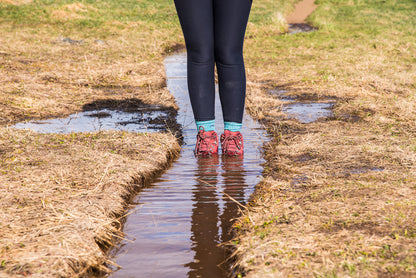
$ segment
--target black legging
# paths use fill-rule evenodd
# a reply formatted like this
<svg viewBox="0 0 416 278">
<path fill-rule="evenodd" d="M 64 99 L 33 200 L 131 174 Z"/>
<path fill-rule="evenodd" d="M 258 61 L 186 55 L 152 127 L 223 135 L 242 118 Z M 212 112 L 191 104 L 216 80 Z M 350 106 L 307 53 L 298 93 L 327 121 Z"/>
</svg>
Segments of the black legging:
<svg viewBox="0 0 416 278">
<path fill-rule="evenodd" d="M 215 119 L 215 90 L 214 67 L 216 63 L 218 75 L 220 97 L 223 113 L 224 121 L 241 123 L 244 110 L 246 87 L 246 81 L 243 57 L 243 48 L 244 36 L 251 7 L 252 0 L 174 0 L 178 15 L 184 35 L 188 58 L 188 87 L 194 116 L 196 121 L 206 121 Z"/>
</svg>

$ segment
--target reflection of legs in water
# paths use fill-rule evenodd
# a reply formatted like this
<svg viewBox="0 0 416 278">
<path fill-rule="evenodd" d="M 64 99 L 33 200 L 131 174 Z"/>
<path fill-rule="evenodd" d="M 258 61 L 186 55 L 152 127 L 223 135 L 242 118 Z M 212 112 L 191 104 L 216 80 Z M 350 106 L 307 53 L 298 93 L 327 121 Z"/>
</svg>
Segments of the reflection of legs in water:
<svg viewBox="0 0 416 278">
<path fill-rule="evenodd" d="M 238 215 L 239 205 L 225 195 L 223 196 L 224 204 L 223 213 L 219 217 L 219 194 L 217 189 L 218 177 L 217 169 L 219 166 L 219 155 L 212 155 L 214 156 L 198 157 L 198 168 L 194 176 L 200 181 L 196 181 L 196 187 L 193 192 L 193 197 L 194 207 L 192 211 L 192 235 L 191 239 L 193 243 L 192 249 L 195 253 L 194 261 L 186 265 L 191 269 L 187 277 L 227 277 L 227 267 L 223 265 L 227 257 L 226 251 L 219 244 L 230 240 L 231 236 L 229 232 L 232 225 L 232 219 Z M 234 157 L 222 156 L 223 161 L 222 166 L 223 171 L 222 176 L 224 180 L 224 188 L 221 188 L 224 192 L 240 202 L 244 202 L 245 176 L 242 156 L 234 156 Z M 219 233 L 218 221 L 220 221 L 221 235 Z M 213 186 L 205 184 L 208 183 Z"/>
<path fill-rule="evenodd" d="M 191 269 L 187 277 L 225 277 L 223 271 L 216 266 L 224 259 L 224 251 L 218 245 L 220 242 L 219 236 L 218 217 L 219 212 L 218 199 L 216 188 L 207 185 L 203 182 L 216 186 L 218 178 L 217 169 L 219 163 L 219 159 L 218 155 L 211 155 L 213 156 L 201 157 L 198 158 L 198 168 L 194 176 L 202 181 L 196 181 L 196 185 L 193 191 L 193 197 L 194 207 L 192 211 L 192 235 L 191 239 L 193 243 L 192 249 L 195 253 L 194 262 L 187 264 Z"/>
<path fill-rule="evenodd" d="M 247 186 L 245 182 L 245 172 L 243 166 L 243 158 L 240 156 L 222 156 L 222 164 L 224 183 L 225 186 L 223 190 L 225 193 L 234 198 L 237 202 L 244 203 L 244 191 Z M 231 240 L 230 230 L 233 223 L 230 219 L 236 218 L 239 214 L 239 209 L 240 207 L 235 201 L 231 200 L 226 196 L 224 196 L 225 202 L 223 214 L 220 217 L 222 234 L 221 237 L 221 242 L 225 242 Z"/>
</svg>

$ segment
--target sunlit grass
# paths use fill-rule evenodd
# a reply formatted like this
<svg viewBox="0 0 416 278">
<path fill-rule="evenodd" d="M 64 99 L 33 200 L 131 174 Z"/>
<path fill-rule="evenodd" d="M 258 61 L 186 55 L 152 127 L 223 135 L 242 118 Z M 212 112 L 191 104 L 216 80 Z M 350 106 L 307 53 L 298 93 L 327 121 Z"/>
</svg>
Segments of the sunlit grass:
<svg viewBox="0 0 416 278">
<path fill-rule="evenodd" d="M 370 277 L 383 275 L 400 276 L 413 276 L 416 272 L 416 266 L 413 255 L 416 248 L 412 197 L 415 193 L 416 153 L 414 149 L 416 133 L 416 71 L 415 65 L 416 41 L 416 2 L 409 0 L 387 1 L 357 0 L 317 0 L 318 8 L 307 21 L 319 29 L 315 32 L 295 35 L 283 35 L 270 31 L 270 27 L 249 26 L 245 49 L 249 89 L 247 105 L 250 112 L 265 122 L 275 140 L 264 149 L 268 162 L 265 166 L 265 182 L 259 186 L 252 210 L 248 211 L 237 226 L 242 236 L 236 240 L 238 265 L 254 277 L 294 276 L 299 277 Z M 275 87 L 284 88 L 291 96 L 321 101 L 329 98 L 337 100 L 332 118 L 305 125 L 292 120 L 286 120 L 280 108 L 283 104 L 279 99 L 268 94 L 268 90 Z M 260 225 L 272 221 L 273 225 Z M 304 181 L 297 185 L 300 176 Z M 272 10 L 271 3 L 266 9 Z"/>
</svg>

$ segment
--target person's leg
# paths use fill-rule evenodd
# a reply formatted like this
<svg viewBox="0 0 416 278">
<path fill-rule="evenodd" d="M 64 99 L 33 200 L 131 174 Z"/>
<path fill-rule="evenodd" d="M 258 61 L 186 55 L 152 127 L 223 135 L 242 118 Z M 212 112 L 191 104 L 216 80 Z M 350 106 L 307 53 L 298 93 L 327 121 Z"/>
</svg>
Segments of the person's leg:
<svg viewBox="0 0 416 278">
<path fill-rule="evenodd" d="M 214 69 L 215 65 L 214 52 L 214 34 L 213 11 L 213 5 L 212 0 L 174 0 L 176 8 L 183 32 L 185 40 L 188 60 L 187 64 L 188 76 L 188 89 L 192 107 L 198 131 L 195 152 L 196 155 L 209 155 L 218 153 L 218 137 L 215 131 L 215 88 Z"/>
<path fill-rule="evenodd" d="M 214 37 L 215 57 L 217 68 L 219 83 L 220 96 L 224 121 L 224 132 L 221 137 L 222 152 L 227 155 L 242 155 L 244 151 L 243 137 L 240 131 L 242 124 L 244 109 L 246 89 L 246 80 L 243 56 L 243 49 L 244 37 L 252 2 L 251 0 L 214 0 Z"/>
<path fill-rule="evenodd" d="M 242 121 L 245 101 L 246 81 L 245 70 L 243 56 L 243 45 L 245 32 L 252 2 L 251 0 L 214 0 L 214 36 L 215 58 L 218 73 L 220 96 L 223 113 L 226 129 L 233 131 L 239 131 Z"/>
<path fill-rule="evenodd" d="M 215 91 L 214 68 L 215 63 L 214 56 L 214 33 L 213 10 L 213 5 L 212 0 L 174 0 L 176 8 L 183 32 L 186 45 L 188 60 L 188 88 L 194 116 L 197 122 L 212 122 L 215 118 Z"/>
</svg>

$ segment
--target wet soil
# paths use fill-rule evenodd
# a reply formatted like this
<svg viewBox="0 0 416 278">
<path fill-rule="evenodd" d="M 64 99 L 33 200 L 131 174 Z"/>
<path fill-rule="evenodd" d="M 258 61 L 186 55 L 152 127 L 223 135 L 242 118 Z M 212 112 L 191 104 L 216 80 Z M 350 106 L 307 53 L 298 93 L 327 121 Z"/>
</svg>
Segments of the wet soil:
<svg viewBox="0 0 416 278">
<path fill-rule="evenodd" d="M 311 26 L 311 25 L 304 23 L 292 23 L 294 24 L 289 24 L 288 33 L 289 34 L 294 35 L 294 34 L 310 32 L 317 30 L 317 28 Z"/>
</svg>

